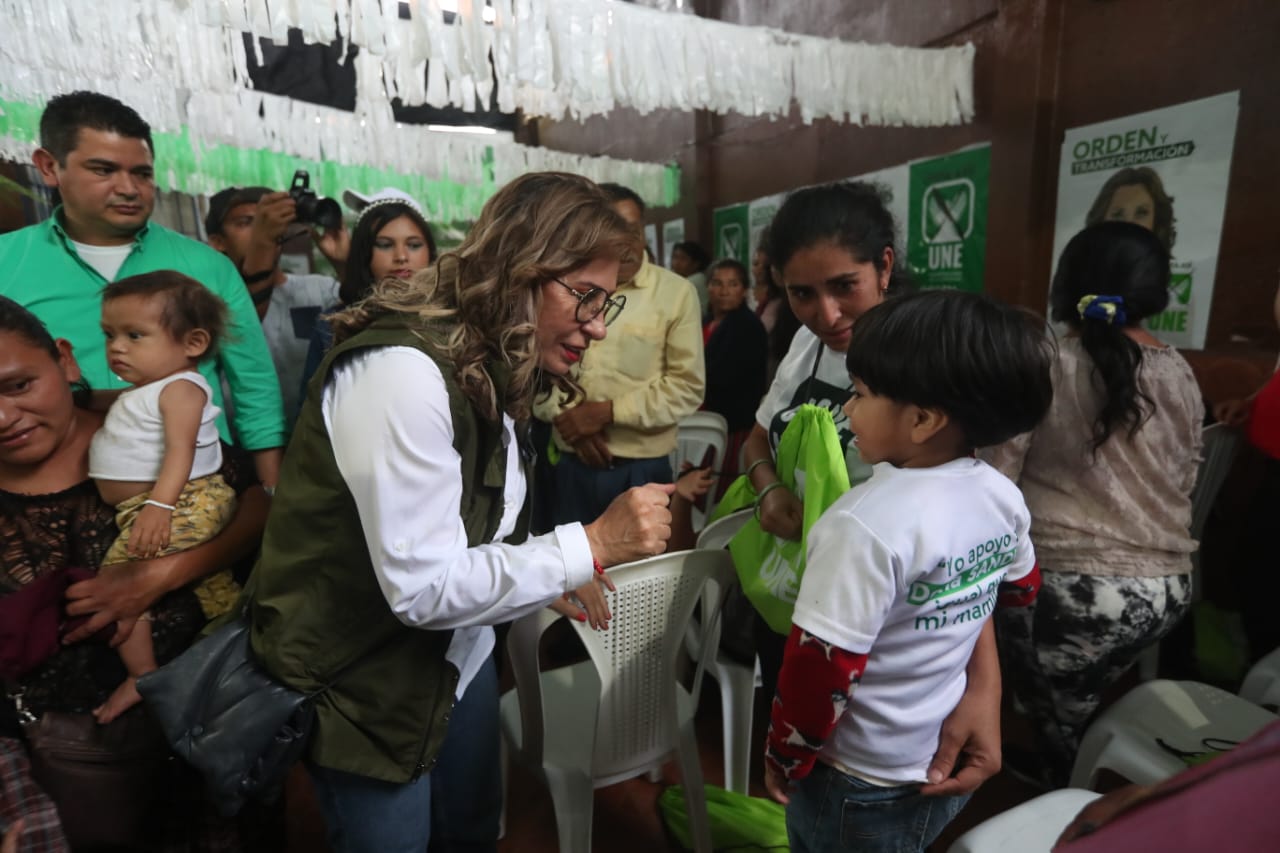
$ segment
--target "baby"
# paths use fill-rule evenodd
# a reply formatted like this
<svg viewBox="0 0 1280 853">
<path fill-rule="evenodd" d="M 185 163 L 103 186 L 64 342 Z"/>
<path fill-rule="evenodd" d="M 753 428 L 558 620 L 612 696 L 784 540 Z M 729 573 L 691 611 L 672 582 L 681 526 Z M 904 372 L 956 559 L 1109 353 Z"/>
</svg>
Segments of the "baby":
<svg viewBox="0 0 1280 853">
<path fill-rule="evenodd" d="M 221 300 L 197 281 L 178 272 L 165 270 L 125 278 L 108 285 L 103 291 L 102 324 L 111 371 L 134 387 L 119 394 L 91 443 L 89 466 L 103 500 L 115 506 L 120 534 L 103 559 L 102 566 L 187 550 L 213 537 L 231 520 L 236 504 L 235 494 L 221 477 L 222 454 L 215 422 L 219 409 L 211 403 L 211 388 L 196 368 L 199 361 L 213 353 L 227 331 L 227 308 Z M 94 714 L 100 723 L 108 723 L 141 700 L 136 688 L 136 677 L 157 668 L 150 630 L 134 630 L 119 650 L 129 676 Z M 204 579 L 195 590 L 207 619 L 228 611 L 239 592 L 227 571 Z"/>
</svg>

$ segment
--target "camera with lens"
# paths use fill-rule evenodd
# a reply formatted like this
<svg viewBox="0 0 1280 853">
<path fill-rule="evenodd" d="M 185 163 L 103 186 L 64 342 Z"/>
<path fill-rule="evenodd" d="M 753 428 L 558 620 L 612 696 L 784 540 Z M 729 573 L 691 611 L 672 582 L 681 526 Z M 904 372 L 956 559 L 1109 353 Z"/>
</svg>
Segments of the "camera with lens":
<svg viewBox="0 0 1280 853">
<path fill-rule="evenodd" d="M 290 197 L 295 201 L 297 222 L 316 225 L 325 230 L 339 228 L 342 223 L 342 212 L 338 202 L 333 199 L 320 197 L 310 188 L 309 173 L 305 170 L 296 170 L 289 191 Z"/>
</svg>

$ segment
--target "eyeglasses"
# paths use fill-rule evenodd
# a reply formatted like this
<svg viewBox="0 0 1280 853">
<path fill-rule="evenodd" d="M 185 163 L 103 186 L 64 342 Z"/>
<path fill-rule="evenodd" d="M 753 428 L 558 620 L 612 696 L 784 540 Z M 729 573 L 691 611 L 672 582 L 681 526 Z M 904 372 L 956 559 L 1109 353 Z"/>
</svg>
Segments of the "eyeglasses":
<svg viewBox="0 0 1280 853">
<path fill-rule="evenodd" d="M 597 287 L 590 287 L 586 292 L 582 292 L 558 278 L 552 279 L 564 287 L 578 300 L 575 316 L 576 321 L 581 324 L 587 324 L 603 312 L 604 325 L 608 326 L 616 319 L 626 305 L 626 296 L 620 295 L 610 298 L 605 290 Z"/>
</svg>

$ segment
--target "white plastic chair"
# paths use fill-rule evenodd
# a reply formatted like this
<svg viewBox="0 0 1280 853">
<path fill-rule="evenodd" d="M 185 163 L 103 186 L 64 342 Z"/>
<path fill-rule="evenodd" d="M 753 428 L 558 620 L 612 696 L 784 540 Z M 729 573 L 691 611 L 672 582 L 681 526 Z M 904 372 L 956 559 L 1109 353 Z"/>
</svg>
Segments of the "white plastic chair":
<svg viewBox="0 0 1280 853">
<path fill-rule="evenodd" d="M 965 833 L 952 844 L 947 853 L 1049 853 L 1060 834 L 1085 806 L 1100 796 L 1097 792 L 1067 788 L 1044 794 L 995 816 L 987 820 Z"/>
<path fill-rule="evenodd" d="M 1218 494 L 1233 464 L 1240 440 L 1238 432 L 1221 424 L 1212 424 L 1202 431 L 1203 448 L 1201 461 L 1191 496 L 1192 510 L 1189 531 L 1191 537 L 1199 542 Z M 1145 681 L 1157 677 L 1159 661 L 1159 642 L 1145 649 L 1138 661 L 1139 676 Z M 1199 547 L 1192 554 L 1192 602 L 1201 599 L 1202 583 Z"/>
<path fill-rule="evenodd" d="M 747 508 L 723 517 L 708 525 L 700 532 L 697 538 L 695 548 L 703 550 L 718 550 L 726 548 L 731 540 L 738 532 L 753 516 L 754 509 Z"/>
<path fill-rule="evenodd" d="M 681 465 L 687 461 L 697 467 L 708 463 L 714 471 L 723 468 L 728 440 L 728 428 L 726 420 L 719 414 L 707 411 L 697 411 L 681 420 L 677 429 L 677 447 L 670 457 L 673 475 L 679 478 Z M 698 530 L 715 508 L 717 488 L 713 487 L 706 497 L 705 510 L 693 509 L 693 529 Z M 707 450 L 712 450 L 711 458 L 707 459 Z"/>
<path fill-rule="evenodd" d="M 752 668 L 719 653 L 720 631 L 717 625 L 706 637 L 717 653 L 707 659 L 706 669 L 719 685 L 721 697 L 725 790 L 748 795 L 749 782 L 754 693 L 760 682 L 758 659 Z M 707 526 L 698 537 L 696 548 L 723 552 L 732 538 L 752 516 L 754 510 L 746 509 L 718 520 Z M 691 626 L 685 639 L 691 658 L 701 658 L 701 632 Z M 708 617 L 704 607 L 699 624 L 707 624 Z M 737 585 L 736 575 L 730 585 Z"/>
<path fill-rule="evenodd" d="M 1198 682 L 1157 679 L 1138 685 L 1102 713 L 1085 732 L 1070 779 L 1071 788 L 1093 788 L 1099 769 L 1109 769 L 1134 782 L 1146 784 L 1160 781 L 1189 767 L 1187 759 L 1231 748 L 1277 718 L 1273 714 L 1229 692 Z"/>
<path fill-rule="evenodd" d="M 1280 707 L 1280 648 L 1277 648 L 1257 662 L 1247 673 L 1239 693 L 1242 698 L 1271 710 Z"/>
<path fill-rule="evenodd" d="M 589 661 L 540 673 L 537 650 L 542 633 L 560 617 L 545 608 L 513 622 L 507 642 L 517 687 L 501 698 L 501 721 L 510 752 L 540 773 L 549 787 L 555 810 L 560 851 L 584 853 L 591 850 L 593 790 L 659 769 L 674 750 L 678 756 L 695 849 L 708 853 L 712 848 L 693 722 L 704 664 L 699 660 L 691 691 L 678 682 L 685 628 L 704 589 L 714 583 L 708 608 L 713 627 L 718 618 L 720 601 L 734 572 L 726 551 L 685 551 L 639 561 L 609 571 L 617 590 L 608 597 L 614 619 L 606 631 L 595 631 L 583 623 L 569 620 L 588 651 Z"/>
</svg>

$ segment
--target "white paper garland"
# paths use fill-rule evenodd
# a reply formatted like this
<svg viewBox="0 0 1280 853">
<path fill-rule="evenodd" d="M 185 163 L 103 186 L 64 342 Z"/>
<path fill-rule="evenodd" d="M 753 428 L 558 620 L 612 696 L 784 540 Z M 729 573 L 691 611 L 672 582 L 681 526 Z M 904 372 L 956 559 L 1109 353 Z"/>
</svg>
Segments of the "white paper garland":
<svg viewBox="0 0 1280 853">
<path fill-rule="evenodd" d="M 431 132 L 420 126 L 395 123 L 389 98 L 422 93 L 409 87 L 400 54 L 425 63 L 429 40 L 451 44 L 459 60 L 487 52 L 492 30 L 482 24 L 467 31 L 468 45 L 461 44 L 459 27 L 400 28 L 401 21 L 370 17 L 368 7 L 350 12 L 350 27 L 400 46 L 394 59 L 363 49 L 357 57 L 357 111 L 353 113 L 249 90 L 244 41 L 238 28 L 252 21 L 269 24 L 278 34 L 281 26 L 316 0 L 269 4 L 263 0 L 194 0 L 186 4 L 138 0 L 114 0 L 109 4 L 92 2 L 0 0 L 0 18 L 12 23 L 0 45 L 0 98 L 39 105 L 55 94 L 83 88 L 107 93 L 131 105 L 158 131 L 177 133 L 187 129 L 197 145 L 225 144 L 248 149 L 263 149 L 299 158 L 386 169 L 398 173 L 479 186 L 504 183 L 524 171 L 559 168 L 632 185 L 650 204 L 667 205 L 666 166 L 602 157 L 582 157 L 483 138 Z M 0 137 L 0 158 L 28 161 L 36 128 L 26 138 Z M 322 0 L 332 30 L 334 9 L 350 5 L 343 0 Z M 475 211 L 436 211 L 442 217 L 474 216 Z M 314 34 L 320 24 L 313 17 L 297 20 Z M 465 86 L 453 86 L 459 106 L 467 101 Z M 472 83 L 469 90 L 473 105 L 480 90 Z"/>
<path fill-rule="evenodd" d="M 743 26 L 611 0 L 493 0 L 493 25 L 483 22 L 483 0 L 452 0 L 453 23 L 445 24 L 440 0 L 419 0 L 411 5 L 411 20 L 400 20 L 398 0 L 146 0 L 167 7 L 172 16 L 189 18 L 189 2 L 200 4 L 195 20 L 204 25 L 242 30 L 279 41 L 290 26 L 299 28 L 308 42 L 330 42 L 341 36 L 383 60 L 384 90 L 411 104 L 450 105 L 469 111 L 490 107 L 496 81 L 499 109 L 555 118 L 593 116 L 624 105 L 645 114 L 656 109 L 699 109 L 756 116 L 785 116 L 795 104 L 805 122 L 820 118 L 871 124 L 932 126 L 970 121 L 973 115 L 973 45 L 932 49 L 874 45 L 796 35 L 769 28 Z M 430 76 L 424 85 L 422 70 L 427 61 Z"/>
<path fill-rule="evenodd" d="M 398 0 L 25 0 L 0 0 L 0 17 L 8 27 L 0 46 L 0 98 L 39 104 L 52 95 L 81 88 L 107 92 L 134 106 L 160 132 L 190 131 L 197 143 L 220 143 L 473 184 L 502 183 L 529 169 L 560 168 L 633 186 L 650 203 L 668 204 L 666 167 L 465 138 L 395 125 L 390 100 L 474 111 L 496 99 L 499 109 L 553 117 L 599 115 L 623 105 L 645 113 L 658 109 L 733 111 L 752 116 L 785 116 L 795 105 L 805 121 L 821 118 L 870 124 L 931 126 L 968 121 L 973 117 L 973 46 L 929 50 L 849 43 L 737 25 L 607 0 L 492 0 L 493 24 L 484 22 L 484 0 L 452 0 L 452 23 L 445 23 L 441 0 L 415 0 L 409 20 L 400 19 Z M 348 39 L 360 48 L 356 61 L 357 106 L 354 114 L 250 91 L 244 31 L 284 44 L 292 27 L 311 43 Z M 25 161 L 30 146 L 0 139 L 0 155 Z"/>
</svg>

